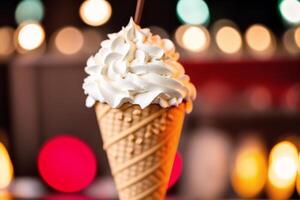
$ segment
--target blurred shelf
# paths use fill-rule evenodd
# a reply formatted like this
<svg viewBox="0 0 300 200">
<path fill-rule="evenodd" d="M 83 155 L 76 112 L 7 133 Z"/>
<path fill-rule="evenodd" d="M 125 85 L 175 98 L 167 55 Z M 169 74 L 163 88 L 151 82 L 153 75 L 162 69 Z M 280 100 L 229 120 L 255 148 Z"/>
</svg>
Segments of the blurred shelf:
<svg viewBox="0 0 300 200">
<path fill-rule="evenodd" d="M 225 82 L 231 86 L 235 89 L 239 90 L 243 89 L 247 86 L 255 84 L 263 84 L 271 88 L 275 92 L 277 90 L 295 83 L 300 82 L 300 58 L 290 58 L 292 59 L 285 58 L 277 59 L 273 58 L 268 60 L 236 60 L 232 61 L 228 60 L 204 61 L 183 60 L 182 63 L 185 67 L 186 71 L 191 77 L 193 83 L 200 85 L 204 83 L 209 81 L 216 80 Z"/>
<path fill-rule="evenodd" d="M 278 134 L 283 132 L 290 131 L 300 132 L 300 112 L 271 111 L 266 112 L 258 112 L 238 113 L 230 112 L 232 113 L 227 112 L 223 113 L 208 114 L 200 113 L 196 114 L 191 121 L 196 121 L 197 125 L 212 125 L 228 129 L 239 130 L 252 129 L 269 130 L 271 131 L 275 129 L 278 131 Z"/>
</svg>

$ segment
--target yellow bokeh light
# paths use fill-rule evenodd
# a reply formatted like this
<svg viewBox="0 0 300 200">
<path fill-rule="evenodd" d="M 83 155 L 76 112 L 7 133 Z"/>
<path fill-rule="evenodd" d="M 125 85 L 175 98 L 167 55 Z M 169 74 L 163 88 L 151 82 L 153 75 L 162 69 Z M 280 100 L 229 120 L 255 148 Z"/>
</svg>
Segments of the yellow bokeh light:
<svg viewBox="0 0 300 200">
<path fill-rule="evenodd" d="M 297 166 L 294 159 L 292 157 L 284 156 L 282 157 L 280 157 L 272 162 L 270 169 L 269 177 L 273 184 L 279 187 L 284 187 L 290 184 L 292 180 L 296 177 L 297 167 Z"/>
<path fill-rule="evenodd" d="M 65 27 L 58 32 L 55 38 L 55 45 L 57 49 L 58 50 L 62 53 L 68 55 L 77 53 L 83 46 L 84 40 L 83 35 L 81 32 L 81 31 L 74 27 Z"/>
<path fill-rule="evenodd" d="M 13 178 L 13 167 L 8 153 L 4 145 L 0 142 L 0 190 L 5 188 L 8 187 L 11 182 Z"/>
<path fill-rule="evenodd" d="M 294 35 L 294 39 L 298 48 L 300 48 L 300 27 L 299 27 L 297 28 L 296 29 Z"/>
<path fill-rule="evenodd" d="M 228 26 L 224 26 L 217 31 L 216 36 L 216 41 L 217 45 L 222 52 L 229 54 L 233 54 L 238 53 L 242 46 L 242 40 L 239 31 L 232 27 Z"/>
<path fill-rule="evenodd" d="M 300 193 L 300 155 L 299 153 L 298 160 L 298 171 L 296 185 L 297 191 L 299 195 Z"/>
<path fill-rule="evenodd" d="M 293 192 L 297 174 L 298 166 L 298 154 L 296 146 L 292 143 L 287 141 L 283 141 L 273 147 L 270 154 L 269 165 L 268 177 L 269 183 L 269 193 L 271 197 L 284 198 L 288 198 Z"/>
<path fill-rule="evenodd" d="M 13 198 L 10 192 L 9 192 L 5 190 L 1 191 L 0 189 L 0 199 L 3 200 L 13 200 Z"/>
<path fill-rule="evenodd" d="M 287 156 L 293 158 L 297 158 L 298 155 L 296 146 L 292 143 L 288 141 L 284 141 L 275 145 L 272 149 L 270 155 L 270 162 L 272 162 L 277 159 L 281 157 L 283 157 Z"/>
<path fill-rule="evenodd" d="M 4 57 L 8 56 L 13 53 L 14 50 L 13 39 L 14 30 L 12 28 L 8 27 L 3 27 L 1 28 L 0 29 L 0 57 Z"/>
<path fill-rule="evenodd" d="M 43 42 L 45 39 L 45 32 L 43 28 L 40 24 L 36 23 L 28 23 L 24 24 L 21 24 L 17 32 L 17 40 L 20 47 L 25 50 L 33 50 L 41 46 Z"/>
<path fill-rule="evenodd" d="M 267 165 L 265 149 L 263 147 L 258 141 L 254 140 L 249 143 L 244 144 L 238 152 L 235 160 L 231 178 L 232 184 L 235 191 L 239 196 L 245 198 L 249 198 L 257 196 L 263 189 L 266 182 Z"/>
<path fill-rule="evenodd" d="M 112 9 L 110 3 L 105 0 L 85 0 L 80 7 L 80 12 L 79 10 L 80 16 L 85 23 L 92 26 L 99 26 L 107 22 L 110 18 L 112 14 Z"/>
<path fill-rule="evenodd" d="M 252 26 L 246 31 L 245 37 L 247 44 L 250 48 L 251 49 L 255 51 L 265 51 L 269 49 L 267 48 L 270 48 L 272 41 L 272 39 L 270 31 L 265 27 L 262 25 L 256 24 Z"/>
<path fill-rule="evenodd" d="M 182 36 L 182 42 L 185 49 L 195 52 L 199 52 L 205 50 L 209 45 L 210 40 L 209 35 L 207 30 L 203 27 L 189 26 L 184 32 Z"/>
</svg>

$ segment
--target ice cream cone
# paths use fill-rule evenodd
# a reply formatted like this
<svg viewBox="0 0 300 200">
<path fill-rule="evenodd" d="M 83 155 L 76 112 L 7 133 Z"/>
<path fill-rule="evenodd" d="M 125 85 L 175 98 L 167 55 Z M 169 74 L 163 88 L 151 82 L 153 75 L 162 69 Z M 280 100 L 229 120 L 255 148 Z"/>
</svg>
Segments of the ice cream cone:
<svg viewBox="0 0 300 200">
<path fill-rule="evenodd" d="M 97 103 L 95 107 L 98 123 L 100 128 L 105 150 L 108 158 L 112 174 L 121 200 L 134 200 L 147 199 L 162 200 L 165 196 L 170 175 L 179 140 L 185 113 L 185 103 L 181 103 L 178 107 L 173 106 L 167 108 L 163 108 L 156 104 L 153 104 L 141 110 L 140 106 L 127 103 L 118 108 L 111 108 L 108 104 L 102 103 Z"/>
</svg>

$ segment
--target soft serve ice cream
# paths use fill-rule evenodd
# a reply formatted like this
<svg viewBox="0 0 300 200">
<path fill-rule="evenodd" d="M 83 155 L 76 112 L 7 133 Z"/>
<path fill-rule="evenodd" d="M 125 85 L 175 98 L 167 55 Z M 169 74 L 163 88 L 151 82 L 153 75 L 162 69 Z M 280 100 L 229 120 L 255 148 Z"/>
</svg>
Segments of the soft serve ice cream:
<svg viewBox="0 0 300 200">
<path fill-rule="evenodd" d="M 88 60 L 85 70 L 89 76 L 84 80 L 83 88 L 87 96 L 86 105 L 95 109 L 103 143 L 120 200 L 147 199 L 164 200 L 165 196 L 182 128 L 185 112 L 191 111 L 191 103 L 196 94 L 195 88 L 190 82 L 189 77 L 185 75 L 184 68 L 177 62 L 179 55 L 175 51 L 174 43 L 167 39 L 162 39 L 157 35 L 153 35 L 149 29 L 142 29 L 132 21 L 118 33 L 109 34 L 108 39 L 102 42 L 99 52 Z"/>
<path fill-rule="evenodd" d="M 92 107 L 97 101 L 108 104 L 113 108 L 117 108 L 125 103 L 138 104 L 142 109 L 152 104 L 158 104 L 164 108 L 172 106 L 177 106 L 185 100 L 189 105 L 195 99 L 196 93 L 194 85 L 190 82 L 190 78 L 186 75 L 183 66 L 178 62 L 179 54 L 175 52 L 175 47 L 172 41 L 168 39 L 162 39 L 157 35 L 153 35 L 148 28 L 142 29 L 131 19 L 128 25 L 119 32 L 107 35 L 109 39 L 102 41 L 100 50 L 93 56 L 88 59 L 85 70 L 88 76 L 84 81 L 83 88 L 87 96 L 86 103 L 86 107 Z"/>
</svg>

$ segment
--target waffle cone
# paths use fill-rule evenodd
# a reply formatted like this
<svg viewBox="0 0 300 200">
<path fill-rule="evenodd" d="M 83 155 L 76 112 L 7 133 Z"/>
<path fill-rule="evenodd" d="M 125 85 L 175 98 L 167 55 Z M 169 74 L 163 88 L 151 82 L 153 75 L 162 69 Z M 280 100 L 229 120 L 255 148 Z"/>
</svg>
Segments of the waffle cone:
<svg viewBox="0 0 300 200">
<path fill-rule="evenodd" d="M 164 108 L 154 104 L 142 109 L 137 105 L 133 105 L 128 103 L 123 105 L 118 109 L 114 109 L 106 104 L 98 103 L 95 107 L 97 118 L 100 128 L 105 150 L 107 155 L 118 193 L 121 200 L 132 200 L 149 199 L 160 200 L 164 199 L 179 140 L 185 113 L 185 104 L 183 103 L 176 107 Z"/>
</svg>

